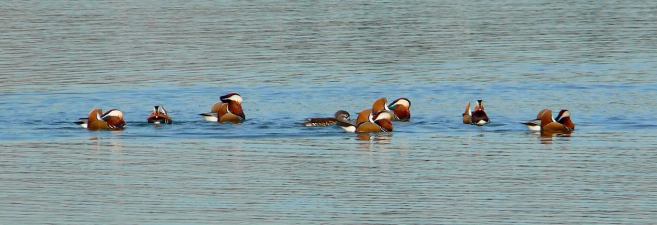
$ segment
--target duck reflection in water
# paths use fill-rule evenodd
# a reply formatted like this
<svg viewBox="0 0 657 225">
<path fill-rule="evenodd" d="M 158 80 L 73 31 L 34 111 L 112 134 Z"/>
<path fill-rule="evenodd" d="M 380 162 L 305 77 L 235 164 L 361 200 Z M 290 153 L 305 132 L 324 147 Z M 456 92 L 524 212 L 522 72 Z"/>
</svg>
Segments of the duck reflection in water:
<svg viewBox="0 0 657 225">
<path fill-rule="evenodd" d="M 112 152 L 116 153 L 120 153 L 123 152 L 123 144 L 122 139 L 118 138 L 104 138 L 100 136 L 90 137 L 89 139 L 92 149 L 94 152 L 99 153 L 103 151 L 104 150 L 108 150 L 108 149 Z M 123 135 L 123 132 L 119 130 L 115 130 L 117 131 L 111 131 L 112 135 L 114 136 L 118 136 Z"/>
<path fill-rule="evenodd" d="M 359 149 L 366 151 L 388 151 L 392 140 L 392 133 L 357 133 L 356 138 L 359 144 Z"/>
<path fill-rule="evenodd" d="M 539 140 L 541 144 L 552 144 L 556 141 L 563 141 L 561 140 L 569 141 L 572 136 L 572 132 L 571 134 L 563 134 L 545 135 L 540 135 L 537 137 Z"/>
<path fill-rule="evenodd" d="M 368 141 L 372 143 L 383 144 L 390 144 L 392 139 L 392 133 L 358 133 L 356 137 L 356 140 L 363 141 Z"/>
</svg>

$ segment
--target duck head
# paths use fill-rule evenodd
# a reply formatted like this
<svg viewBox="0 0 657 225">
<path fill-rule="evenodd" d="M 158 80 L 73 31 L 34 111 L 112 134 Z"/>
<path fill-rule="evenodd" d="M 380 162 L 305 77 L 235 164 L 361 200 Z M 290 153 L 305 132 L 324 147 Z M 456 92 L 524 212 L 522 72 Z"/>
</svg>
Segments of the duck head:
<svg viewBox="0 0 657 225">
<path fill-rule="evenodd" d="M 117 109 L 111 109 L 101 116 L 102 120 L 106 121 L 109 128 L 112 129 L 122 129 L 125 125 L 126 124 L 124 118 L 123 112 Z"/>
<path fill-rule="evenodd" d="M 570 112 L 566 109 L 562 109 L 559 113 L 556 119 L 556 121 L 562 124 L 572 130 L 574 130 L 575 126 L 575 125 L 572 121 Z"/>
<path fill-rule="evenodd" d="M 334 116 L 337 121 L 348 122 L 350 118 L 350 114 L 346 111 L 342 110 L 340 110 L 336 112 Z"/>
<path fill-rule="evenodd" d="M 403 121 L 407 121 L 410 119 L 411 115 L 410 111 L 411 103 L 409 99 L 405 98 L 400 98 L 395 100 L 387 107 L 393 112 L 396 119 Z"/>
<path fill-rule="evenodd" d="M 395 116 L 386 111 L 382 111 L 384 112 L 377 113 L 374 117 L 374 123 L 378 125 L 381 129 L 381 131 L 388 132 L 392 132 L 393 130 L 393 126 L 392 121 L 394 117 Z"/>
<path fill-rule="evenodd" d="M 162 106 L 161 106 L 158 105 L 153 107 L 153 112 L 152 112 L 153 114 L 162 115 L 168 115 L 168 114 L 165 108 Z"/>
<path fill-rule="evenodd" d="M 562 109 L 558 114 L 558 115 L 555 120 L 557 121 L 561 120 L 561 119 L 566 117 L 570 117 L 570 112 L 566 109 Z"/>
<path fill-rule="evenodd" d="M 230 93 L 226 95 L 220 97 L 220 101 L 224 103 L 236 102 L 237 103 L 241 104 L 243 100 L 241 96 L 237 93 Z"/>
<path fill-rule="evenodd" d="M 477 100 L 477 102 L 475 106 L 475 110 L 473 111 L 482 111 L 486 110 L 484 108 L 483 100 L 479 99 L 481 100 Z"/>
<path fill-rule="evenodd" d="M 239 94 L 235 93 L 230 93 L 228 94 L 220 97 L 221 102 L 229 104 L 228 105 L 228 111 L 231 113 L 236 115 L 240 117 L 241 117 L 243 121 L 245 119 L 245 115 L 244 113 L 241 105 L 243 100 L 241 96 Z"/>
<path fill-rule="evenodd" d="M 168 113 L 164 107 L 159 105 L 153 107 L 153 111 L 149 117 L 148 116 L 147 121 L 150 123 L 172 123 L 171 119 L 168 115 Z"/>
</svg>

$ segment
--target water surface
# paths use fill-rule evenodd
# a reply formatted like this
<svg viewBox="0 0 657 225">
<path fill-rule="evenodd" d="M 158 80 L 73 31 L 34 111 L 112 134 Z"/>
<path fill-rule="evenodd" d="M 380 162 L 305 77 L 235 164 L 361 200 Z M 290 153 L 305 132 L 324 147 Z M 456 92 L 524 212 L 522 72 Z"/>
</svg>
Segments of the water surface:
<svg viewBox="0 0 657 225">
<path fill-rule="evenodd" d="M 657 3 L 650 1 L 547 1 L 406 1 L 384 2 L 358 1 L 52 1 L 6 1 L 0 5 L 0 176 L 0 223 L 23 224 L 55 223 L 60 224 L 234 224 L 289 224 L 293 223 L 390 224 L 650 224 L 657 220 L 657 119 L 654 114 L 657 85 Z M 306 128 L 300 125 L 305 117 L 330 116 L 340 108 L 355 114 L 380 97 L 408 97 L 412 100 L 413 119 L 407 123 L 395 123 L 394 134 L 358 135 L 345 133 L 337 128 Z M 530 119 L 542 108 L 570 109 L 578 130 L 570 137 L 543 138 L 528 132 L 519 122 Z M 221 125 L 202 121 L 199 115 L 229 91 L 242 94 L 247 121 L 238 125 Z M 118 108 L 125 112 L 128 129 L 115 132 L 89 132 L 71 123 L 94 107 Z M 485 127 L 464 126 L 459 122 L 466 102 L 484 98 L 492 124 Z M 155 126 L 144 123 L 153 105 L 164 105 L 174 117 L 174 125 Z"/>
</svg>

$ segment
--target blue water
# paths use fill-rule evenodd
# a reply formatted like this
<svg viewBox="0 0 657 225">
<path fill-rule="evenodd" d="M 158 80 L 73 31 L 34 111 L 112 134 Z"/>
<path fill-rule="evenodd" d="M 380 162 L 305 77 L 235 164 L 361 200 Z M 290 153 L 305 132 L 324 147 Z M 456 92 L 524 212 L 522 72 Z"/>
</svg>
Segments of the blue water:
<svg viewBox="0 0 657 225">
<path fill-rule="evenodd" d="M 536 2 L 508 0 L 457 2 L 443 1 L 353 2 L 331 1 L 102 1 L 8 1 L 0 4 L 0 145 L 0 224 L 318 224 L 651 224 L 657 221 L 657 121 L 656 115 L 657 81 L 657 3 L 612 1 Z M 380 97 L 412 99 L 412 121 L 396 123 L 394 133 L 363 135 L 345 133 L 337 127 L 309 128 L 301 126 L 305 117 L 330 116 L 340 108 L 355 114 Z M 544 137 L 528 132 L 519 122 L 532 119 L 542 108 L 569 109 L 578 130 L 570 137 Z M 208 123 L 199 116 L 229 91 L 242 94 L 247 121 L 237 125 Z M 128 129 L 111 132 L 89 132 L 72 123 L 95 107 L 121 109 L 127 118 Z M 492 123 L 484 128 L 461 124 L 461 118 L 466 102 L 484 98 Z M 155 126 L 145 123 L 153 105 L 164 105 L 173 117 L 173 125 Z"/>
</svg>

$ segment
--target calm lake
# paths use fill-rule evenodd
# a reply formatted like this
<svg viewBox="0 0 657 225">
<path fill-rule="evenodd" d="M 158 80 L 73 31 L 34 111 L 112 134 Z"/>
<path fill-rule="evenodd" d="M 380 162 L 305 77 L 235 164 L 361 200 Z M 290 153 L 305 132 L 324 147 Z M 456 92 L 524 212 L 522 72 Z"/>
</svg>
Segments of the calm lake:
<svg viewBox="0 0 657 225">
<path fill-rule="evenodd" d="M 655 224 L 657 215 L 657 1 L 534 1 L 512 0 L 490 1 L 138 1 L 122 0 L 100 1 L 8 1 L 0 4 L 0 224 L 572 224 Z M 354 115 L 380 97 L 411 99 L 413 116 L 410 122 L 395 122 L 395 133 L 366 135 L 347 134 L 337 127 L 309 128 L 301 126 L 306 117 L 331 117 L 336 110 L 345 109 Z M 569 109 L 578 128 L 571 137 L 541 138 L 519 123 L 534 118 L 542 108 Z M 208 111 L 220 96 L 230 92 L 241 93 L 247 121 L 237 125 L 205 122 L 198 114 Z M 122 131 L 90 132 L 72 123 L 95 107 L 122 109 L 129 127 Z M 483 98 L 492 123 L 481 128 L 460 123 L 465 104 Z M 154 105 L 164 105 L 175 120 L 172 125 L 154 126 L 145 122 Z"/>
</svg>

